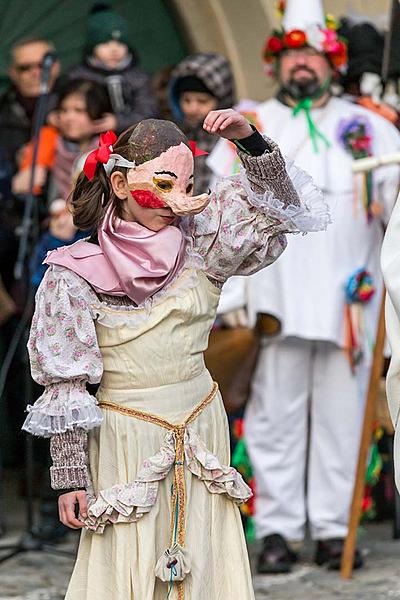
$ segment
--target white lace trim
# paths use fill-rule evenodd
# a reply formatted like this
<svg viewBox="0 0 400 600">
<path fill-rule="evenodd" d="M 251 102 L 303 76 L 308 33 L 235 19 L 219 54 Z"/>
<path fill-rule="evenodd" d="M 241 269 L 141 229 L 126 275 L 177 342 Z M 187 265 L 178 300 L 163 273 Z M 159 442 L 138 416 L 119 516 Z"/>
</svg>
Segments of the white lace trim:
<svg viewBox="0 0 400 600">
<path fill-rule="evenodd" d="M 27 407 L 28 414 L 23 425 L 22 429 L 34 435 L 45 437 L 50 437 L 78 427 L 87 431 L 99 426 L 102 422 L 102 414 L 95 397 L 91 396 L 84 387 L 84 383 L 74 384 L 69 381 L 48 385 L 40 398 L 34 404 Z"/>
<path fill-rule="evenodd" d="M 145 460 L 142 464 L 136 480 L 132 483 L 118 484 L 99 492 L 97 499 L 88 489 L 88 517 L 82 520 L 87 528 L 102 534 L 107 524 L 135 522 L 151 510 L 157 499 L 159 482 L 165 479 L 175 463 L 175 440 L 172 432 L 168 432 L 160 449 L 154 456 Z M 232 500 L 237 503 L 245 502 L 252 496 L 252 492 L 238 472 L 232 467 L 221 465 L 217 457 L 209 450 L 193 429 L 187 428 L 185 434 L 185 463 L 190 472 L 204 482 L 210 493 L 225 494 Z"/>
<path fill-rule="evenodd" d="M 301 205 L 285 205 L 282 201 L 276 198 L 272 192 L 268 190 L 260 194 L 253 191 L 248 180 L 245 169 L 241 167 L 239 178 L 246 192 L 248 201 L 251 205 L 260 210 L 279 220 L 285 230 L 292 233 L 299 232 L 306 233 L 326 230 L 331 221 L 329 208 L 324 199 L 322 191 L 316 186 L 311 176 L 295 164 L 292 160 L 285 158 L 287 172 L 300 199 Z"/>
</svg>

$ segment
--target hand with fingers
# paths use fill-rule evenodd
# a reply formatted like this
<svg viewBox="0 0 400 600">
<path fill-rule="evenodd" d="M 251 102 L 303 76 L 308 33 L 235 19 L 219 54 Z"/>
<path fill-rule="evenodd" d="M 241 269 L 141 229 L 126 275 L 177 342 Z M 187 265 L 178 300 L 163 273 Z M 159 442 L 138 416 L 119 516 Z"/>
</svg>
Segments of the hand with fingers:
<svg viewBox="0 0 400 600">
<path fill-rule="evenodd" d="M 207 132 L 230 140 L 237 139 L 242 139 L 250 136 L 254 132 L 247 120 L 243 115 L 232 109 L 224 109 L 222 110 L 218 110 L 210 111 L 204 120 L 203 127 Z"/>
<path fill-rule="evenodd" d="M 84 523 L 76 516 L 75 510 L 77 505 L 79 506 L 79 516 L 85 518 L 87 515 L 87 494 L 85 490 L 79 490 L 70 492 L 60 495 L 58 500 L 60 521 L 65 525 L 73 529 L 78 529 L 84 527 Z"/>
</svg>

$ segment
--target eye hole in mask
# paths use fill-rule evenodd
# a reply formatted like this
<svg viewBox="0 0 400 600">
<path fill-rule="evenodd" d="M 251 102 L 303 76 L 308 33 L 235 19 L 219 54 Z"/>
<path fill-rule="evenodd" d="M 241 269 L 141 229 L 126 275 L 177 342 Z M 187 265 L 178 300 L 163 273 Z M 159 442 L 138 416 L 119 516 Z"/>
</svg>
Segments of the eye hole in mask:
<svg viewBox="0 0 400 600">
<path fill-rule="evenodd" d="M 162 192 L 167 193 L 171 192 L 174 186 L 172 181 L 167 179 L 161 179 L 154 177 L 153 178 L 153 182 L 156 188 Z"/>
</svg>

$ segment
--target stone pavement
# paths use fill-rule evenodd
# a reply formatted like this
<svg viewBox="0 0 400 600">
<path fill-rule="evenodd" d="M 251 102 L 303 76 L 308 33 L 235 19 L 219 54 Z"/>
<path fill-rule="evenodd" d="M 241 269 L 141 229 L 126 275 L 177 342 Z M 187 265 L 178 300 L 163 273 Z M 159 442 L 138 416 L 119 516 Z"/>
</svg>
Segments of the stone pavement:
<svg viewBox="0 0 400 600">
<path fill-rule="evenodd" d="M 366 556 L 366 567 L 356 573 L 352 581 L 342 581 L 337 573 L 315 567 L 312 563 L 312 546 L 306 545 L 303 555 L 303 560 L 289 576 L 254 576 L 254 584 L 257 600 L 381 600 L 400 599 L 400 541 L 392 541 L 390 523 L 384 524 L 369 524 L 361 536 L 361 545 Z M 0 600 L 62 600 L 73 565 L 73 559 L 35 551 L 22 554 L 0 565 Z M 0 546 L 18 540 L 23 525 L 21 503 L 13 500 L 12 506 L 6 506 L 6 516 L 10 529 L 8 534 L 0 539 Z M 57 548 L 74 551 L 77 543 L 77 536 L 73 531 L 69 536 L 68 542 Z M 252 546 L 250 550 L 254 561 L 256 548 Z M 196 600 L 214 600 L 212 599 L 192 599 Z"/>
</svg>

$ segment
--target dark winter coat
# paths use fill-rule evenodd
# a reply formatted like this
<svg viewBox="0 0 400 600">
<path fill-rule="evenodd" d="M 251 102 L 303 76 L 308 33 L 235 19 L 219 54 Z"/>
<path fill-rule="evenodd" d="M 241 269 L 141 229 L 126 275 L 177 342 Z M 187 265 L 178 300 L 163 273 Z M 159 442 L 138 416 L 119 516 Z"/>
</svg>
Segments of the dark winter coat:
<svg viewBox="0 0 400 600">
<path fill-rule="evenodd" d="M 20 148 L 30 141 L 32 136 L 32 125 L 33 115 L 28 115 L 23 105 L 18 99 L 17 90 L 11 85 L 0 97 L 0 146 L 4 153 L 5 158 L 14 166 L 14 172 L 16 169 L 16 154 Z M 48 101 L 48 111 L 55 107 L 55 94 L 52 94 Z"/>
<path fill-rule="evenodd" d="M 194 140 L 200 149 L 207 152 L 211 152 L 219 138 L 208 133 L 203 129 L 201 123 L 194 127 L 185 122 L 184 116 L 180 108 L 177 90 L 177 83 L 179 79 L 189 76 L 194 76 L 201 80 L 218 100 L 218 109 L 231 108 L 234 103 L 234 81 L 229 62 L 224 56 L 213 53 L 199 53 L 187 57 L 176 66 L 171 75 L 170 88 L 170 102 L 177 123 L 190 140 Z M 212 173 L 206 164 L 207 156 L 200 156 L 195 158 L 195 183 L 194 190 L 195 194 L 207 192 Z"/>
<path fill-rule="evenodd" d="M 111 70 L 98 66 L 89 58 L 83 63 L 74 67 L 68 74 L 69 79 L 87 79 L 104 85 L 108 91 L 113 112 L 117 118 L 117 133 L 121 133 L 130 126 L 144 119 L 157 116 L 157 104 L 152 90 L 150 77 L 137 66 L 133 56 L 125 67 L 118 70 Z"/>
</svg>

